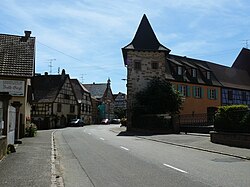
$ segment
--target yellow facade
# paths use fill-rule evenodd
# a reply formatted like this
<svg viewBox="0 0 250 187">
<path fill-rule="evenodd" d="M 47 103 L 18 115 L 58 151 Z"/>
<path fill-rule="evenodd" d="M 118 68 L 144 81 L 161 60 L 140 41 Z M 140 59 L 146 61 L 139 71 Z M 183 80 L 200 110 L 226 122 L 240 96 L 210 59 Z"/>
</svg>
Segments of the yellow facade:
<svg viewBox="0 0 250 187">
<path fill-rule="evenodd" d="M 207 109 L 210 107 L 217 107 L 221 105 L 221 88 L 219 87 L 205 85 L 191 84 L 180 82 L 171 82 L 174 88 L 183 94 L 184 101 L 182 107 L 181 114 L 203 114 L 207 113 Z M 199 89 L 200 87 L 200 96 L 199 98 L 199 94 L 197 94 L 197 88 Z M 181 90 L 181 88 L 185 87 L 186 91 Z"/>
</svg>

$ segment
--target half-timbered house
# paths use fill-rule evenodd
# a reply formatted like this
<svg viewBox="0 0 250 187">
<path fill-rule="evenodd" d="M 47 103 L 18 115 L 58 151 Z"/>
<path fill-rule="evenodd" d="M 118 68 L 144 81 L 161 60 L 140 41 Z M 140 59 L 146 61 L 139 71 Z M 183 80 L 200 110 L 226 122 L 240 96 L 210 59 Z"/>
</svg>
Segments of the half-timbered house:
<svg viewBox="0 0 250 187">
<path fill-rule="evenodd" d="M 62 75 L 49 75 L 46 72 L 45 75 L 38 75 L 32 78 L 32 86 L 33 94 L 31 116 L 32 114 L 32 121 L 37 125 L 39 129 L 48 129 L 53 128 L 64 127 L 68 124 L 70 120 L 77 117 L 78 113 L 77 106 L 78 108 L 78 102 L 71 84 L 70 78 L 68 74 L 65 74 L 65 70 L 62 70 Z"/>
</svg>

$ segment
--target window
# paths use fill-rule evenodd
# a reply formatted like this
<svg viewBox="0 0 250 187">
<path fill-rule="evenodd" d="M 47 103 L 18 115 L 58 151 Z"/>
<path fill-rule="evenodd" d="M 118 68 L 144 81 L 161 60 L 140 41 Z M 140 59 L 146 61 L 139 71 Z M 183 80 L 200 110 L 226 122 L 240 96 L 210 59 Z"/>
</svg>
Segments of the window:
<svg viewBox="0 0 250 187">
<path fill-rule="evenodd" d="M 212 72 L 208 71 L 206 73 L 206 77 L 209 81 L 211 78 L 211 73 Z"/>
<path fill-rule="evenodd" d="M 141 70 L 141 61 L 135 61 L 134 64 L 134 69 L 137 70 Z"/>
<path fill-rule="evenodd" d="M 203 95 L 202 90 L 202 89 L 203 88 L 199 87 L 194 86 L 193 89 L 193 96 L 196 98 L 202 98 L 202 93 Z"/>
<path fill-rule="evenodd" d="M 64 94 L 64 99 L 70 99 L 70 95 L 68 94 Z"/>
<path fill-rule="evenodd" d="M 189 89 L 189 86 L 185 85 L 178 85 L 178 91 L 184 96 L 190 96 L 189 91 L 190 93 Z"/>
<path fill-rule="evenodd" d="M 228 100 L 233 100 L 233 91 L 232 90 L 228 90 Z"/>
<path fill-rule="evenodd" d="M 81 111 L 84 112 L 84 109 L 85 105 L 83 103 L 81 106 Z"/>
<path fill-rule="evenodd" d="M 159 64 L 156 62 L 152 62 L 151 64 L 151 68 L 154 69 L 158 69 L 159 68 Z"/>
<path fill-rule="evenodd" d="M 208 89 L 208 98 L 211 99 L 217 99 L 217 90 L 215 89 Z"/>
<path fill-rule="evenodd" d="M 70 113 L 74 113 L 75 111 L 75 105 L 70 105 Z"/>
<path fill-rule="evenodd" d="M 246 94 L 247 93 L 243 91 L 241 92 L 242 100 L 245 101 L 247 100 Z"/>
<path fill-rule="evenodd" d="M 197 77 L 197 70 L 196 69 L 192 69 L 192 77 L 195 78 Z"/>
<path fill-rule="evenodd" d="M 61 112 L 62 108 L 62 104 L 60 103 L 58 103 L 57 106 L 57 112 Z"/>
<path fill-rule="evenodd" d="M 177 70 L 177 74 L 180 75 L 182 75 L 182 67 L 180 66 L 178 66 Z"/>
</svg>

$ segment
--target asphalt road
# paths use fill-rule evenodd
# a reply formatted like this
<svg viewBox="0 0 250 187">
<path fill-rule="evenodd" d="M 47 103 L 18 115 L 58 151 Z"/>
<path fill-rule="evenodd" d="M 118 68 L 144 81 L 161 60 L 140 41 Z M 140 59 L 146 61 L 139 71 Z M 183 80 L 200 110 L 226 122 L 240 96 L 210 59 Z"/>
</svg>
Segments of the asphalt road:
<svg viewBox="0 0 250 187">
<path fill-rule="evenodd" d="M 143 139 L 133 136 L 120 136 L 109 130 L 112 126 L 109 125 L 105 126 L 88 126 L 77 128 L 68 128 L 56 131 L 54 135 L 60 163 L 60 169 L 65 187 L 82 186 L 110 187 L 117 186 L 128 187 L 147 186 L 151 187 L 156 186 L 185 186 L 189 187 L 215 186 L 238 187 L 242 186 L 246 187 L 250 186 L 250 162 L 248 161 L 222 155 L 184 148 Z"/>
</svg>

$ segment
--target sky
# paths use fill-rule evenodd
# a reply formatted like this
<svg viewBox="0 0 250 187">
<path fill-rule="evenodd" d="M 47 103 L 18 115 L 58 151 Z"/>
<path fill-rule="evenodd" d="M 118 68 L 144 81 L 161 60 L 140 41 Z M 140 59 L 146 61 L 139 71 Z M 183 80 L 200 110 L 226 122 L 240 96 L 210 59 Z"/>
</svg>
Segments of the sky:
<svg viewBox="0 0 250 187">
<path fill-rule="evenodd" d="M 1 0 L 0 13 L 0 34 L 24 35 L 24 30 L 28 30 L 32 31 L 31 36 L 36 37 L 36 47 L 35 72 L 43 74 L 47 72 L 50 74 L 57 74 L 64 69 L 71 78 L 75 78 L 84 84 L 99 83 L 106 83 L 109 77 L 111 81 L 111 86 L 113 93 L 121 92 L 126 93 L 126 82 L 127 72 L 123 61 L 121 49 L 132 41 L 143 15 L 146 15 L 160 43 L 170 49 L 172 54 L 208 61 L 230 67 L 243 47 L 250 47 L 250 5 L 249 0 L 39 0 Z"/>
</svg>

